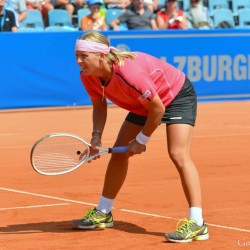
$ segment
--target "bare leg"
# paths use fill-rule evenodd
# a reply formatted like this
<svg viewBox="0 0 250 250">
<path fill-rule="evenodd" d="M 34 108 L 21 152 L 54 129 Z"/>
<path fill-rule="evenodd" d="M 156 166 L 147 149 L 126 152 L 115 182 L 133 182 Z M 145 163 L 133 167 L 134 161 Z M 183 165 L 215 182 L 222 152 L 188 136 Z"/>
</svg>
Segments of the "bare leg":
<svg viewBox="0 0 250 250">
<path fill-rule="evenodd" d="M 112 154 L 112 155 L 107 168 L 102 195 L 107 198 L 112 199 L 114 199 L 118 193 L 122 186 L 125 180 L 127 173 L 128 168 L 129 158 L 126 154 L 122 154 L 118 153 L 119 154 Z M 125 121 L 122 126 L 118 135 L 117 139 L 115 143 L 115 146 L 123 146 L 128 145 L 129 142 L 134 139 L 139 132 L 142 128 L 142 126 L 136 125 L 129 122 Z"/>
<path fill-rule="evenodd" d="M 184 192 L 189 205 L 189 207 L 201 207 L 201 191 L 198 171 L 197 170 L 193 162 L 190 157 L 190 153 L 189 153 L 192 135 L 193 127 L 189 125 L 185 124 L 173 124 L 167 126 L 167 130 L 168 146 L 169 155 L 171 159 L 175 165 L 179 173 L 181 180 Z"/>
</svg>

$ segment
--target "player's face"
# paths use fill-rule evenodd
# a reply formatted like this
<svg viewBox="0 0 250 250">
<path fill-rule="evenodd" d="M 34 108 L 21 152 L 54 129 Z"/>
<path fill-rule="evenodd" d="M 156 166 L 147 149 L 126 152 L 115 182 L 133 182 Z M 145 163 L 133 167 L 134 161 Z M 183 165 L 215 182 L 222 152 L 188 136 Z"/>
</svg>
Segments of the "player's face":
<svg viewBox="0 0 250 250">
<path fill-rule="evenodd" d="M 98 74 L 100 71 L 100 53 L 92 53 L 86 52 L 76 51 L 76 57 L 77 63 L 81 69 L 83 74 L 88 75 L 94 75 L 98 76 Z"/>
</svg>

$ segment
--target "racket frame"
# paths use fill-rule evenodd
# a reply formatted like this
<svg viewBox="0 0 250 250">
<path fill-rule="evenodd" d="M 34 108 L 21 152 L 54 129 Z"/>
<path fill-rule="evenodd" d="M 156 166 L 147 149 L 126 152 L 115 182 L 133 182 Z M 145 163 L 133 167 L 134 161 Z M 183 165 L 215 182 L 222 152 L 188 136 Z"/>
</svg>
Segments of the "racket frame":
<svg viewBox="0 0 250 250">
<path fill-rule="evenodd" d="M 90 156 L 90 150 L 91 144 L 85 141 L 85 140 L 78 136 L 73 134 L 60 132 L 61 133 L 54 133 L 48 134 L 42 137 L 36 141 L 32 147 L 30 155 L 30 158 L 31 164 L 34 170 L 40 174 L 45 175 L 52 176 L 64 174 L 68 173 L 76 169 L 82 165 L 86 162 L 90 161 L 95 158 L 99 156 L 100 156 L 114 152 L 122 153 L 127 151 L 127 146 L 115 148 L 107 148 L 99 146 L 95 147 L 100 151 L 98 153 Z M 43 141 L 49 138 L 54 137 L 59 137 L 61 136 L 74 138 L 80 141 L 84 144 L 86 145 L 87 152 L 87 156 L 76 165 L 73 167 L 63 171 L 57 172 L 48 172 L 39 170 L 35 165 L 34 160 L 33 154 L 37 146 L 38 145 Z"/>
</svg>

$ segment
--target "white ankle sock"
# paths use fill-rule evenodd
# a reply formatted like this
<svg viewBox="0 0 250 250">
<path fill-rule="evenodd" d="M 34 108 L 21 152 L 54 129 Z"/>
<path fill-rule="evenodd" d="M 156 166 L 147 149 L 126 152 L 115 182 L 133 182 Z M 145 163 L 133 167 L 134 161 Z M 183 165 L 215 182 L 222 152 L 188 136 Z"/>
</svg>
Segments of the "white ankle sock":
<svg viewBox="0 0 250 250">
<path fill-rule="evenodd" d="M 190 207 L 189 210 L 189 215 L 190 219 L 195 220 L 197 223 L 197 225 L 202 226 L 203 224 L 202 212 L 202 208 L 198 207 Z"/>
<path fill-rule="evenodd" d="M 106 214 L 107 214 L 112 210 L 113 202 L 114 204 L 114 199 L 109 199 L 103 196 L 101 196 L 97 209 L 97 210 L 101 211 Z"/>
</svg>

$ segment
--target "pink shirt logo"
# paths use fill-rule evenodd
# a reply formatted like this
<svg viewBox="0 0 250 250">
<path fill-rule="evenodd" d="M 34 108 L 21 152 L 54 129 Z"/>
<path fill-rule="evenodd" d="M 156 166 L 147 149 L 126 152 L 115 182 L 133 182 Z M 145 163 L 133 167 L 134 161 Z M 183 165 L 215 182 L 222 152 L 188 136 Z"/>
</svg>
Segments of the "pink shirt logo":
<svg viewBox="0 0 250 250">
<path fill-rule="evenodd" d="M 151 95 L 151 91 L 150 90 L 146 90 L 143 94 L 143 96 L 142 94 L 139 98 L 140 101 L 144 101 L 145 100 Z"/>
</svg>

